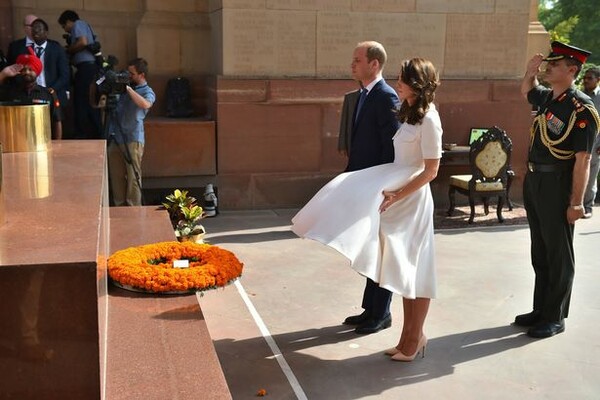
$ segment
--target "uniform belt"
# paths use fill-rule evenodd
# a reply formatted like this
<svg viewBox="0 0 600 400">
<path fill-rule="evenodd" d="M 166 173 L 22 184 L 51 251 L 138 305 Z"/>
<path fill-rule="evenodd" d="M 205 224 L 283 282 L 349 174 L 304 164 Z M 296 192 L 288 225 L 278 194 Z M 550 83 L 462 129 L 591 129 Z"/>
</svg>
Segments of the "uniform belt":
<svg viewBox="0 0 600 400">
<path fill-rule="evenodd" d="M 543 173 L 554 172 L 558 172 L 572 170 L 573 164 L 569 163 L 551 164 L 540 164 L 529 162 L 527 163 L 528 171 L 533 172 L 539 172 Z"/>
</svg>

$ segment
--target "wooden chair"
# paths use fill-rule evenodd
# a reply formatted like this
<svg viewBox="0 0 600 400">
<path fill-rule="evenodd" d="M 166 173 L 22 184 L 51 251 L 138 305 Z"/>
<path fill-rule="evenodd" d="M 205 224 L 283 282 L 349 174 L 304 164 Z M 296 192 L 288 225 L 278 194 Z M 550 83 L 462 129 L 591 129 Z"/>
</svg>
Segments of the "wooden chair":
<svg viewBox="0 0 600 400">
<path fill-rule="evenodd" d="M 449 181 L 449 200 L 450 204 L 447 215 L 451 217 L 455 208 L 455 191 L 468 196 L 471 214 L 468 223 L 473 223 L 475 213 L 474 208 L 476 197 L 482 198 L 486 216 L 489 212 L 488 199 L 493 196 L 498 196 L 497 215 L 499 222 L 505 222 L 501 212 L 505 201 L 509 202 L 508 197 L 508 191 L 513 172 L 510 167 L 510 160 L 512 149 L 512 142 L 504 130 L 495 126 L 471 144 L 469 156 L 471 175 L 451 175 Z"/>
</svg>

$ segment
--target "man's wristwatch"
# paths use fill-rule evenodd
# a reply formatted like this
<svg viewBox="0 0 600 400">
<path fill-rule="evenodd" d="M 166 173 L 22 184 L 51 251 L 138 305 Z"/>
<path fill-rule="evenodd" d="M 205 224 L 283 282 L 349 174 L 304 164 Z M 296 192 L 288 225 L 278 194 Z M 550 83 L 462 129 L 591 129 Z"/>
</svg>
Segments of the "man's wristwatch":
<svg viewBox="0 0 600 400">
<path fill-rule="evenodd" d="M 584 206 L 582 205 L 570 205 L 570 209 L 571 208 L 574 210 L 584 210 Z"/>
</svg>

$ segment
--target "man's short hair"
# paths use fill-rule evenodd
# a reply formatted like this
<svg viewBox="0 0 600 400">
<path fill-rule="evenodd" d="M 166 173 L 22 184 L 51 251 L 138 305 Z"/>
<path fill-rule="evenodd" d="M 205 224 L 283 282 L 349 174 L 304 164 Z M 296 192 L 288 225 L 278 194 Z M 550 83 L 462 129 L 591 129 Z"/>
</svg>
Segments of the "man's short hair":
<svg viewBox="0 0 600 400">
<path fill-rule="evenodd" d="M 573 66 L 573 65 L 577 67 L 577 69 L 574 75 L 574 79 L 576 79 L 581 71 L 582 69 L 582 64 L 580 61 L 570 58 L 564 58 L 565 62 L 567 66 Z"/>
<path fill-rule="evenodd" d="M 71 10 L 65 10 L 60 16 L 58 20 L 59 25 L 63 25 L 68 21 L 72 21 L 74 22 L 80 19 L 78 15 L 75 11 Z"/>
<path fill-rule="evenodd" d="M 384 65 L 387 60 L 387 55 L 383 45 L 378 42 L 374 41 L 366 41 L 364 42 L 360 42 L 357 47 L 364 47 L 366 50 L 366 56 L 369 62 L 375 59 L 379 62 L 381 71 Z"/>
<path fill-rule="evenodd" d="M 586 68 L 585 74 L 591 74 L 596 79 L 600 79 L 600 67 L 591 67 L 587 69 Z"/>
<path fill-rule="evenodd" d="M 128 62 L 128 66 L 133 66 L 138 74 L 142 74 L 147 75 L 148 73 L 148 64 L 146 60 L 142 58 L 137 58 L 133 59 Z"/>
<path fill-rule="evenodd" d="M 39 19 L 35 19 L 31 24 L 32 28 L 34 24 L 39 23 L 43 25 L 45 31 L 47 32 L 49 31 L 49 27 L 45 20 L 38 18 Z"/>
</svg>

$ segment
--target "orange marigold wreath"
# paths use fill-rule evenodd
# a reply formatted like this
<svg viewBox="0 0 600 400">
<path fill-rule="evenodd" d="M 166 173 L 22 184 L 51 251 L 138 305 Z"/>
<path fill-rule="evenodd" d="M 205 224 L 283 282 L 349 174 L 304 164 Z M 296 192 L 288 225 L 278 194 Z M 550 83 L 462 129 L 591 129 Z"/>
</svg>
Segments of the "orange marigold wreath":
<svg viewBox="0 0 600 400">
<path fill-rule="evenodd" d="M 163 242 L 129 248 L 115 252 L 108 260 L 108 272 L 111 279 L 123 286 L 157 293 L 195 291 L 210 289 L 224 286 L 241 275 L 243 265 L 232 252 L 212 245 L 189 242 Z M 189 268 L 173 268 L 173 260 L 189 260 Z"/>
</svg>

